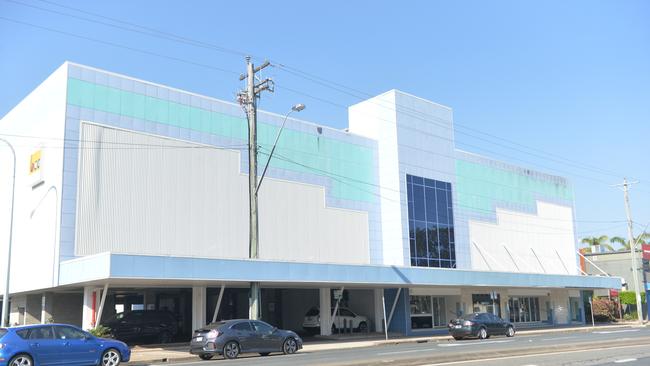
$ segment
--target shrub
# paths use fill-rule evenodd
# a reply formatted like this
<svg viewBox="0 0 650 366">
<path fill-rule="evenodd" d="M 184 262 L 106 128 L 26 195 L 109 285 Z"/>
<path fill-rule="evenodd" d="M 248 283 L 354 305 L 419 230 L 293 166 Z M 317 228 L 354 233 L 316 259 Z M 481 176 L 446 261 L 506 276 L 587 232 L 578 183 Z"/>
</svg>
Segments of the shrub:
<svg viewBox="0 0 650 366">
<path fill-rule="evenodd" d="M 621 291 L 619 294 L 620 300 L 622 304 L 632 305 L 636 305 L 636 296 L 634 291 Z M 646 294 L 642 291 L 641 296 L 642 303 L 646 303 Z"/>
<path fill-rule="evenodd" d="M 624 320 L 633 321 L 638 319 L 638 315 L 636 311 L 632 311 L 632 312 L 625 314 L 624 315 Z"/>
<path fill-rule="evenodd" d="M 94 328 L 90 329 L 89 332 L 90 333 L 94 336 L 100 338 L 105 338 L 110 336 L 110 331 L 112 330 L 108 327 L 101 325 L 99 325 Z"/>
<path fill-rule="evenodd" d="M 592 301 L 592 308 L 594 320 L 599 321 L 612 321 L 616 319 L 617 309 L 617 304 L 613 301 L 606 298 L 594 298 Z"/>
</svg>

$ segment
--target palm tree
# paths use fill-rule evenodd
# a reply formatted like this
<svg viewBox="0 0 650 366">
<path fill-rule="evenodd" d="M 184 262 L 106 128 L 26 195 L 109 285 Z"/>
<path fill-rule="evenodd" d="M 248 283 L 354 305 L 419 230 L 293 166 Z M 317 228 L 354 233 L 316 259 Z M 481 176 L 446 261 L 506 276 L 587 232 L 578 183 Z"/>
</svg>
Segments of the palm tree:
<svg viewBox="0 0 650 366">
<path fill-rule="evenodd" d="M 630 250 L 631 246 L 628 240 L 623 239 L 625 238 L 619 237 L 614 237 L 610 239 L 610 243 L 617 243 L 621 245 L 621 248 L 619 248 L 619 251 L 625 251 Z M 637 245 L 637 250 L 639 249 L 639 245 L 646 244 L 650 243 L 650 233 L 645 232 L 640 234 L 634 239 Z"/>
<path fill-rule="evenodd" d="M 591 253 L 595 251 L 594 248 L 603 247 L 608 251 L 614 251 L 613 247 L 608 243 L 609 239 L 607 235 L 603 235 L 599 237 L 586 237 L 581 240 L 581 243 L 587 245 L 586 252 Z"/>
</svg>

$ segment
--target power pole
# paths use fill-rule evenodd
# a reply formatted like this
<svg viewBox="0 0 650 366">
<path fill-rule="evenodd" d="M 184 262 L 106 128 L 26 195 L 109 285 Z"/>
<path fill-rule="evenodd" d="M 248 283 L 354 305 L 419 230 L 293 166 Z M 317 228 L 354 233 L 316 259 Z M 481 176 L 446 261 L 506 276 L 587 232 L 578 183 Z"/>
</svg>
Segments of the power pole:
<svg viewBox="0 0 650 366">
<path fill-rule="evenodd" d="M 249 259 L 259 259 L 258 222 L 257 177 L 257 147 L 257 100 L 260 96 L 261 92 L 266 90 L 273 93 L 273 81 L 268 78 L 256 84 L 255 74 L 271 64 L 267 61 L 260 66 L 255 68 L 251 60 L 250 56 L 246 57 L 247 67 L 247 74 L 239 76 L 240 81 L 247 80 L 247 88 L 238 94 L 238 100 L 240 104 L 245 110 L 247 116 L 249 137 L 248 147 L 249 159 Z M 260 309 L 261 291 L 259 282 L 250 282 L 249 309 L 249 318 L 255 320 L 260 319 Z"/>
<path fill-rule="evenodd" d="M 641 324 L 643 321 L 643 309 L 639 287 L 637 259 L 636 252 L 636 242 L 633 235 L 633 223 L 631 217 L 628 189 L 630 184 L 634 184 L 638 182 L 629 183 L 625 177 L 622 185 L 624 193 L 625 206 L 628 224 L 628 238 L 630 245 L 633 279 L 636 299 L 638 320 Z"/>
</svg>

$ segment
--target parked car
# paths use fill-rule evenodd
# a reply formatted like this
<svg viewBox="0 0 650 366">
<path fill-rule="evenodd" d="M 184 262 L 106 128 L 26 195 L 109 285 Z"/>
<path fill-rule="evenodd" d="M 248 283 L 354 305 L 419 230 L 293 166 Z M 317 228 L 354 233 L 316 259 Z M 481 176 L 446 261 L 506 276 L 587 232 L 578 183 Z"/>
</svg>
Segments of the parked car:
<svg viewBox="0 0 650 366">
<path fill-rule="evenodd" d="M 218 354 L 227 359 L 237 358 L 242 353 L 258 353 L 262 356 L 266 356 L 273 352 L 281 352 L 285 354 L 293 354 L 302 348 L 304 342 L 295 332 L 288 330 L 282 330 L 272 326 L 263 321 L 243 319 L 237 319 L 212 323 L 200 329 L 195 330 L 190 345 L 190 353 L 197 355 L 204 360 L 209 360 Z"/>
<path fill-rule="evenodd" d="M 484 339 L 488 338 L 492 335 L 504 335 L 512 338 L 515 334 L 515 329 L 513 324 L 491 313 L 472 313 L 464 316 L 458 319 L 455 319 L 449 322 L 448 327 L 450 333 L 457 341 L 466 337 L 476 337 L 480 339 Z"/>
<path fill-rule="evenodd" d="M 348 324 L 352 323 L 352 328 L 360 332 L 366 332 L 368 329 L 368 320 L 365 316 L 359 315 L 347 308 L 343 307 L 339 307 L 332 323 L 331 329 L 333 333 L 340 329 L 351 326 Z M 304 330 L 310 333 L 320 333 L 320 311 L 318 307 L 312 307 L 306 314 L 302 325 Z M 334 308 L 332 308 L 330 314 L 334 313 Z"/>
<path fill-rule="evenodd" d="M 174 314 L 168 311 L 150 310 L 136 310 L 134 311 L 118 313 L 103 324 L 109 328 L 112 337 L 123 341 L 151 341 L 161 343 L 167 343 L 172 341 L 179 331 L 178 322 Z"/>
<path fill-rule="evenodd" d="M 122 362 L 128 362 L 130 358 L 130 351 L 127 345 L 120 341 L 95 337 L 79 328 L 71 325 L 61 324 L 42 324 L 7 328 L 0 328 L 0 366 L 30 366 L 49 365 L 53 364 L 71 366 L 91 365 L 110 366 L 117 366 Z"/>
</svg>

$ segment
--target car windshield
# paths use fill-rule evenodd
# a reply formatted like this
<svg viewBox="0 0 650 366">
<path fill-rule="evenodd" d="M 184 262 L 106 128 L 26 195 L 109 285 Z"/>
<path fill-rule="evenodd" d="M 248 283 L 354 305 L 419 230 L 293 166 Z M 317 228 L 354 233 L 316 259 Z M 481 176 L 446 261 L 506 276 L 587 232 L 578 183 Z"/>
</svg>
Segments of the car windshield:
<svg viewBox="0 0 650 366">
<path fill-rule="evenodd" d="M 306 316 L 315 316 L 319 315 L 319 309 L 317 308 L 311 308 L 306 314 Z"/>
<path fill-rule="evenodd" d="M 470 313 L 472 314 L 467 314 L 461 317 L 461 319 L 466 320 L 473 320 L 477 318 L 479 314 L 480 313 Z"/>
<path fill-rule="evenodd" d="M 0 329 L 0 338 L 1 338 L 8 332 L 7 329 L 1 328 Z"/>
</svg>

